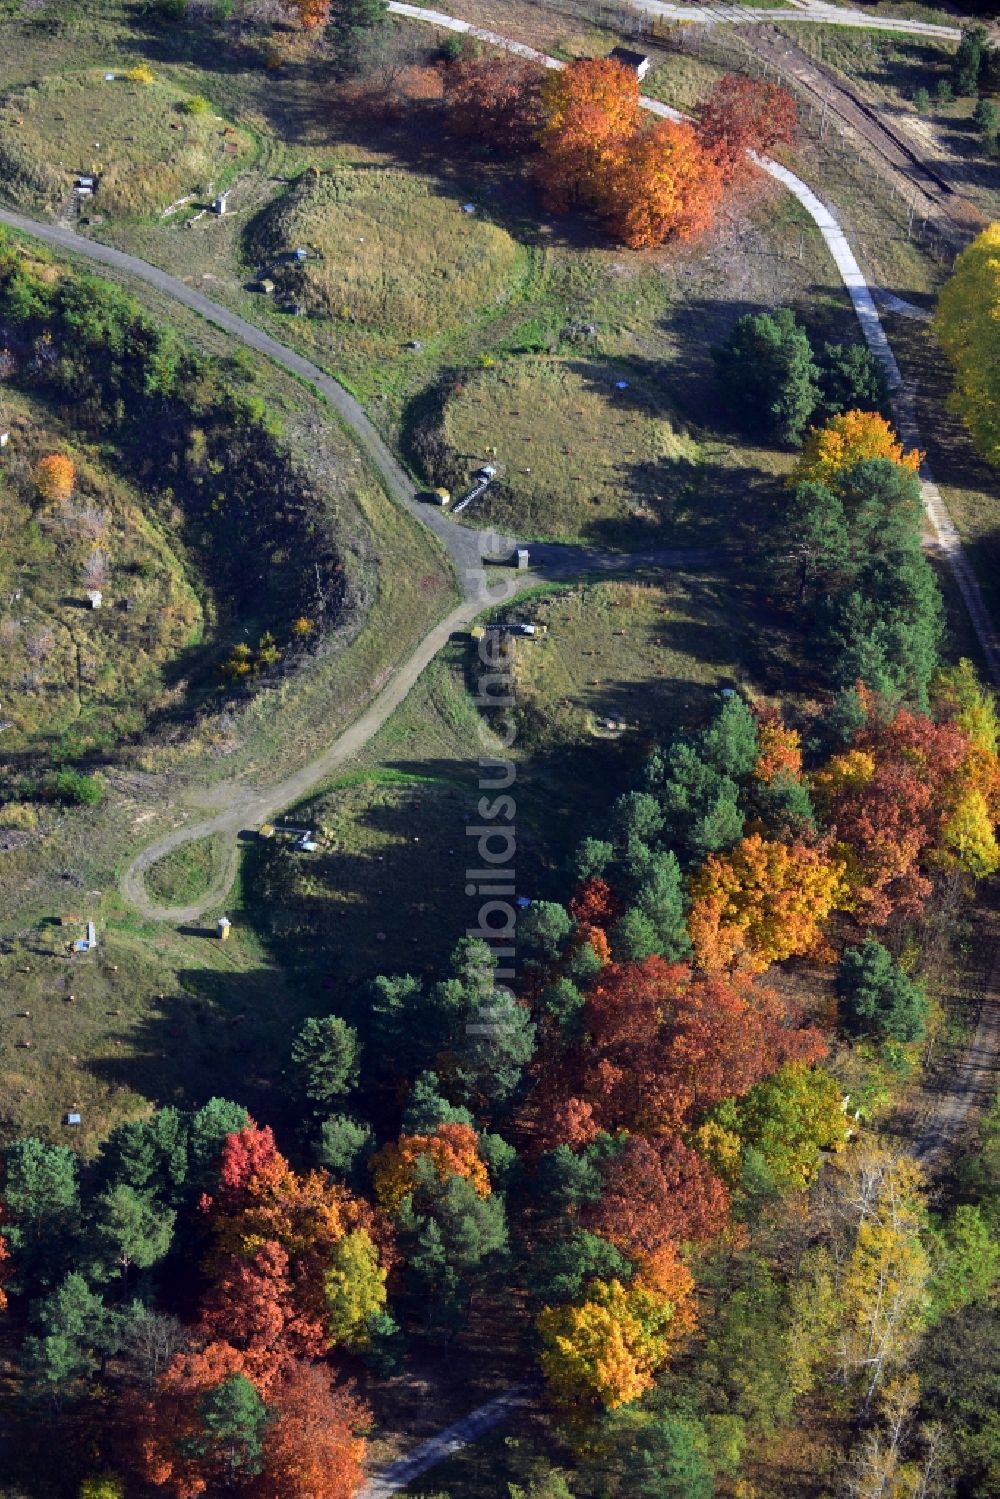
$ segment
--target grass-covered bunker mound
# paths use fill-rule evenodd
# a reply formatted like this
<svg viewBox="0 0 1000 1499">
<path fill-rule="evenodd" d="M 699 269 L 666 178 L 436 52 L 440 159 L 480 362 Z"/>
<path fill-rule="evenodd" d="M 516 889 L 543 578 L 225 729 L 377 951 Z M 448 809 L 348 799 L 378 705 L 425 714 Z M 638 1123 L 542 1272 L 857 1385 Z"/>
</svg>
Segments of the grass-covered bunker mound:
<svg viewBox="0 0 1000 1499">
<path fill-rule="evenodd" d="M 12 500 L 6 516 L 18 539 L 7 542 L 8 560 L 24 573 L 4 600 L 5 629 L 26 630 L 25 644 L 49 631 L 73 630 L 81 661 L 89 658 L 81 617 L 88 586 L 107 593 L 110 606 L 132 602 L 138 627 L 145 611 L 154 614 L 155 654 L 165 660 L 165 642 L 192 647 L 207 623 L 203 652 L 184 667 L 202 687 L 256 681 L 303 640 L 314 639 L 341 619 L 349 589 L 339 547 L 340 517 L 328 492 L 318 492 L 291 459 L 246 360 L 223 361 L 203 355 L 146 317 L 136 302 L 108 283 L 75 274 L 0 239 L 0 319 L 3 371 L 14 391 L 25 391 L 75 438 L 88 437 L 104 466 L 82 459 L 77 474 L 48 501 L 39 495 L 31 432 L 16 428 L 1 455 Z M 79 715 L 63 755 L 107 747 L 124 731 L 133 730 L 150 703 L 142 697 L 139 663 L 123 668 L 110 638 L 103 655 L 108 708 L 114 703 L 113 672 L 136 671 L 131 710 Z M 102 604 L 100 627 L 129 649 L 132 607 L 107 611 Z M 105 475 L 107 468 L 142 486 L 142 497 Z M 25 712 L 24 729 L 35 715 L 42 734 L 45 715 Z"/>
<path fill-rule="evenodd" d="M 365 332 L 397 338 L 428 337 L 458 328 L 507 298 L 522 254 L 510 235 L 441 191 L 429 180 L 396 169 L 344 167 L 325 174 L 308 173 L 257 220 L 250 235 L 249 254 L 267 267 L 277 289 L 315 315 L 343 322 Z M 305 248 L 309 257 L 296 262 L 293 251 Z"/>
<path fill-rule="evenodd" d="M 40 421 L 38 408 L 8 397 L 0 405 L 17 411 L 0 454 L 0 509 L 4 521 L 0 551 L 0 700 L 3 706 L 5 753 L 47 742 L 65 747 L 70 739 L 105 742 L 142 728 L 147 710 L 164 700 L 173 664 L 202 640 L 205 620 L 201 600 L 168 528 L 158 525 L 145 496 L 106 466 L 64 442 Z"/>
<path fill-rule="evenodd" d="M 511 675 L 518 743 L 542 751 L 602 741 L 616 744 L 625 756 L 638 755 L 651 739 L 667 738 L 704 711 L 719 689 L 743 678 L 747 666 L 738 653 L 748 633 L 735 590 L 717 578 L 664 573 L 659 580 L 584 583 L 521 600 L 510 609 L 507 621 L 516 627 L 502 642 Z M 525 623 L 535 627 L 532 636 L 518 632 Z M 473 680 L 481 668 L 473 656 Z"/>
<path fill-rule="evenodd" d="M 95 211 L 122 217 L 158 214 L 182 196 L 216 191 L 253 149 L 249 137 L 223 122 L 206 102 L 140 67 L 128 73 L 89 69 L 66 76 L 47 77 L 0 97 L 0 166 L 6 193 L 25 206 L 56 207 L 71 194 L 77 174 L 96 178 Z"/>
<path fill-rule="evenodd" d="M 635 544 L 654 541 L 670 519 L 698 461 L 699 447 L 653 396 L 612 362 L 539 356 L 505 360 L 493 368 L 472 372 L 453 382 L 421 445 L 433 482 L 460 487 L 477 467 L 487 460 L 498 467 L 500 479 L 467 515 L 474 523 L 516 528 L 522 534 L 557 538 L 626 539 Z"/>
</svg>

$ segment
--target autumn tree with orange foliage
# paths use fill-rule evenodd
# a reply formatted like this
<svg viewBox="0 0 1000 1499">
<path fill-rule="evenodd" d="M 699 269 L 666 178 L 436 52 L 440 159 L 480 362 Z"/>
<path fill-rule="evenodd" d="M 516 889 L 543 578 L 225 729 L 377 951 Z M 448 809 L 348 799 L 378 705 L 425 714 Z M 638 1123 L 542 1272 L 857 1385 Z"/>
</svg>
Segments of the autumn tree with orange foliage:
<svg viewBox="0 0 1000 1499">
<path fill-rule="evenodd" d="M 294 1172 L 276 1147 L 271 1129 L 252 1125 L 227 1137 L 222 1153 L 217 1194 L 202 1199 L 201 1208 L 209 1220 L 213 1243 L 208 1265 L 217 1283 L 206 1304 L 208 1324 L 256 1354 L 266 1357 L 268 1332 L 281 1316 L 291 1350 L 315 1355 L 331 1345 L 325 1282 L 336 1246 L 351 1232 L 363 1229 L 377 1246 L 384 1264 L 392 1261 L 391 1239 L 385 1219 L 322 1171 Z M 241 1296 L 249 1301 L 245 1314 L 240 1313 Z M 251 1317 L 259 1313 L 261 1324 L 256 1330 Z"/>
<path fill-rule="evenodd" d="M 264 1442 L 262 1471 L 252 1488 L 252 1499 L 350 1499 L 361 1484 L 365 1442 L 356 1434 L 370 1418 L 366 1409 L 347 1389 L 332 1387 L 329 1372 L 322 1366 L 291 1365 L 283 1370 L 268 1399 L 269 1423 Z"/>
<path fill-rule="evenodd" d="M 708 227 L 722 189 L 721 173 L 689 124 L 667 121 L 641 122 L 638 79 L 634 73 L 609 58 L 577 61 L 543 79 L 540 97 L 543 122 L 538 137 L 541 150 L 537 172 L 548 207 L 561 213 L 576 205 L 594 210 L 605 219 L 614 235 L 632 248 L 641 248 L 662 243 L 668 238 L 689 236 Z"/>
<path fill-rule="evenodd" d="M 579 884 L 567 904 L 567 912 L 580 927 L 608 930 L 621 915 L 624 909 L 621 900 L 616 896 L 608 882 L 597 875 Z"/>
<path fill-rule="evenodd" d="M 210 1338 L 227 1341 L 242 1352 L 245 1366 L 262 1390 L 293 1356 L 319 1358 L 327 1351 L 328 1341 L 324 1327 L 315 1317 L 305 1316 L 296 1305 L 290 1273 L 290 1258 L 284 1247 L 275 1241 L 264 1241 L 246 1260 L 232 1256 L 227 1260 L 203 1300 L 200 1323 Z"/>
<path fill-rule="evenodd" d="M 930 717 L 903 707 L 886 721 L 877 702 L 864 690 L 858 693 L 867 718 L 845 751 L 833 757 L 811 777 L 817 805 L 844 863 L 850 908 L 863 924 L 882 928 L 892 919 L 918 916 L 931 892 L 934 870 L 956 869 L 973 877 L 992 872 L 1000 862 L 994 829 L 1000 816 L 1000 768 L 995 751 L 977 742 L 954 721 L 934 722 Z"/>
<path fill-rule="evenodd" d="M 129 1452 L 145 1482 L 180 1499 L 192 1499 L 223 1487 L 226 1479 L 225 1456 L 208 1443 L 201 1416 L 204 1399 L 228 1379 L 244 1374 L 243 1356 L 224 1341 L 178 1353 L 157 1381 L 154 1397 L 125 1412 Z"/>
<path fill-rule="evenodd" d="M 693 1277 L 672 1246 L 665 1246 L 641 1263 L 628 1285 L 617 1279 L 590 1281 L 579 1304 L 545 1307 L 535 1320 L 541 1342 L 541 1364 L 550 1398 L 568 1415 L 579 1420 L 597 1408 L 614 1409 L 640 1398 L 653 1385 L 656 1375 L 694 1326 Z"/>
<path fill-rule="evenodd" d="M 128 1455 L 142 1481 L 179 1499 L 196 1499 L 199 1495 L 233 1491 L 255 1499 L 348 1499 L 358 1485 L 365 1442 L 355 1433 L 368 1422 L 368 1413 L 346 1386 L 332 1386 L 329 1371 L 319 1366 L 283 1362 L 263 1388 L 239 1351 L 225 1342 L 213 1342 L 178 1353 L 158 1380 L 153 1398 L 125 1404 L 124 1419 Z M 230 1433 L 220 1435 L 210 1420 L 211 1400 L 233 1380 L 247 1382 L 257 1396 L 259 1419 L 254 1434 L 259 1440 L 260 1452 L 244 1463 L 236 1465 Z"/>
<path fill-rule="evenodd" d="M 40 459 L 36 467 L 34 476 L 36 489 L 41 499 L 50 502 L 65 502 L 72 496 L 76 479 L 76 469 L 71 459 L 61 454 L 49 454 Z"/>
<path fill-rule="evenodd" d="M 803 761 L 800 736 L 797 730 L 786 725 L 777 709 L 764 706 L 755 710 L 758 726 L 758 755 L 753 771 L 754 778 L 765 785 L 772 785 L 777 779 L 784 778 L 797 780 L 801 777 Z"/>
<path fill-rule="evenodd" d="M 886 459 L 914 473 L 919 469 L 924 454 L 917 450 L 905 451 L 890 423 L 877 412 L 852 410 L 834 416 L 822 427 L 810 430 L 788 482 L 792 487 L 812 480 L 830 487 L 842 473 L 867 460 Z"/>
<path fill-rule="evenodd" d="M 314 29 L 326 23 L 328 19 L 330 10 L 330 0 L 290 0 L 291 8 L 296 14 L 303 27 L 308 30 Z"/>
<path fill-rule="evenodd" d="M 491 1189 L 487 1168 L 479 1152 L 476 1131 L 466 1124 L 444 1123 L 438 1126 L 433 1134 L 402 1136 L 396 1144 L 383 1147 L 374 1157 L 371 1166 L 374 1187 L 380 1205 L 386 1212 L 395 1212 L 416 1185 L 418 1163 L 425 1160 L 431 1163 L 439 1181 L 445 1182 L 450 1176 L 459 1176 L 469 1181 L 480 1198 L 489 1196 Z"/>
<path fill-rule="evenodd" d="M 728 182 L 750 169 L 747 152 L 765 153 L 778 144 L 794 142 L 798 121 L 797 106 L 791 93 L 780 85 L 730 72 L 719 80 L 710 93 L 696 108 L 698 136 L 706 152 L 715 162 L 724 181 Z"/>
<path fill-rule="evenodd" d="M 450 128 L 459 136 L 481 141 L 503 154 L 526 151 L 534 145 L 542 123 L 541 86 L 546 71 L 538 65 L 508 54 L 499 56 L 463 57 L 449 64 L 445 76 L 445 100 Z"/>
<path fill-rule="evenodd" d="M 753 834 L 740 841 L 729 853 L 710 855 L 691 881 L 689 929 L 697 963 L 709 972 L 739 966 L 756 973 L 764 972 L 771 964 L 797 954 L 829 954 L 822 927 L 841 896 L 845 866 L 822 849 L 799 842 L 787 844 Z"/>
<path fill-rule="evenodd" d="M 723 188 L 723 176 L 716 162 L 701 144 L 693 127 L 686 122 L 660 121 L 635 135 L 623 160 L 608 183 L 603 210 L 613 234 L 630 248 L 639 249 L 661 244 L 666 240 L 689 238 L 710 228 Z"/>
<path fill-rule="evenodd" d="M 564 69 L 547 73 L 541 87 L 541 106 L 543 122 L 539 134 L 541 153 L 537 172 L 548 206 L 559 213 L 577 205 L 604 211 L 609 174 L 621 169 L 639 123 L 639 82 L 634 72 L 607 58 L 574 61 Z"/>
</svg>

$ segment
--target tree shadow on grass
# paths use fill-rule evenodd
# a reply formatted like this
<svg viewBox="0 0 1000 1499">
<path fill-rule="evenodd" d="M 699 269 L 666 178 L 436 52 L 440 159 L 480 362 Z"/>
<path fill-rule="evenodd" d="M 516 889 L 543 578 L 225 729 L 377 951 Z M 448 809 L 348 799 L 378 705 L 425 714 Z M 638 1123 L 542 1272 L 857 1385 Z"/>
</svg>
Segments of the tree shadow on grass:
<svg viewBox="0 0 1000 1499">
<path fill-rule="evenodd" d="M 244 1104 L 256 1118 L 278 1125 L 286 1122 L 287 1107 L 282 1097 L 281 1071 L 286 1066 L 291 1039 L 306 1015 L 316 1012 L 313 997 L 289 983 L 276 969 L 264 968 L 250 972 L 227 972 L 212 968 L 180 970 L 174 992 L 155 997 L 139 1022 L 110 1038 L 122 1047 L 87 1063 L 89 1070 L 109 1086 L 129 1088 L 161 1106 L 198 1107 L 213 1096 L 223 1096 Z"/>
</svg>

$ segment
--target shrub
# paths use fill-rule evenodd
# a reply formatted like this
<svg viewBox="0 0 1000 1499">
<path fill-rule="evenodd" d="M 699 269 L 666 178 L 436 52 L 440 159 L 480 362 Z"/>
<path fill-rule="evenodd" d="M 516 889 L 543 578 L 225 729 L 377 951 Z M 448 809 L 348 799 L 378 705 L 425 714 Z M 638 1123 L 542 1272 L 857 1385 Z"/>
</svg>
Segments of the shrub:
<svg viewBox="0 0 1000 1499">
<path fill-rule="evenodd" d="M 152 70 L 148 64 L 142 63 L 128 70 L 124 75 L 127 80 L 144 85 L 150 85 L 154 80 L 154 75 Z"/>
<path fill-rule="evenodd" d="M 101 784 L 96 778 L 64 766 L 53 777 L 51 783 L 51 794 L 57 799 L 68 805 L 79 805 L 96 806 L 102 801 L 104 793 Z"/>
<path fill-rule="evenodd" d="M 914 93 L 913 100 L 916 110 L 922 114 L 927 113 L 930 107 L 930 96 L 928 90 L 924 87 L 920 87 Z M 939 89 L 939 98 L 940 96 L 940 87 Z"/>
<path fill-rule="evenodd" d="M 23 802 L 14 801 L 0 806 L 0 829 L 31 831 L 37 826 L 37 814 L 34 808 Z"/>
<path fill-rule="evenodd" d="M 193 116 L 201 116 L 210 112 L 212 107 L 207 99 L 200 95 L 192 95 L 181 104 L 182 113 Z"/>
<path fill-rule="evenodd" d="M 35 469 L 35 485 L 40 498 L 47 501 L 64 501 L 69 499 L 73 492 L 76 475 L 75 467 L 71 459 L 61 454 L 50 454 L 41 459 Z"/>
</svg>

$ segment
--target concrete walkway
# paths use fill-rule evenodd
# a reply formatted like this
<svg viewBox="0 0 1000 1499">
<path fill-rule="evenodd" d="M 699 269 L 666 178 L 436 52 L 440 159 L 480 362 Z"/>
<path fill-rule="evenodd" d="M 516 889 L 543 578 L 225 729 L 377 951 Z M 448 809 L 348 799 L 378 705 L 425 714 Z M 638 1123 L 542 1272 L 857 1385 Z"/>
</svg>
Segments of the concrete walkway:
<svg viewBox="0 0 1000 1499">
<path fill-rule="evenodd" d="M 506 1420 L 513 1410 L 528 1403 L 532 1396 L 532 1386 L 522 1385 L 509 1389 L 414 1448 L 410 1454 L 387 1467 L 366 1482 L 356 1493 L 355 1499 L 384 1499 L 404 1488 L 429 1469 L 475 1441 L 486 1432 Z"/>
</svg>

